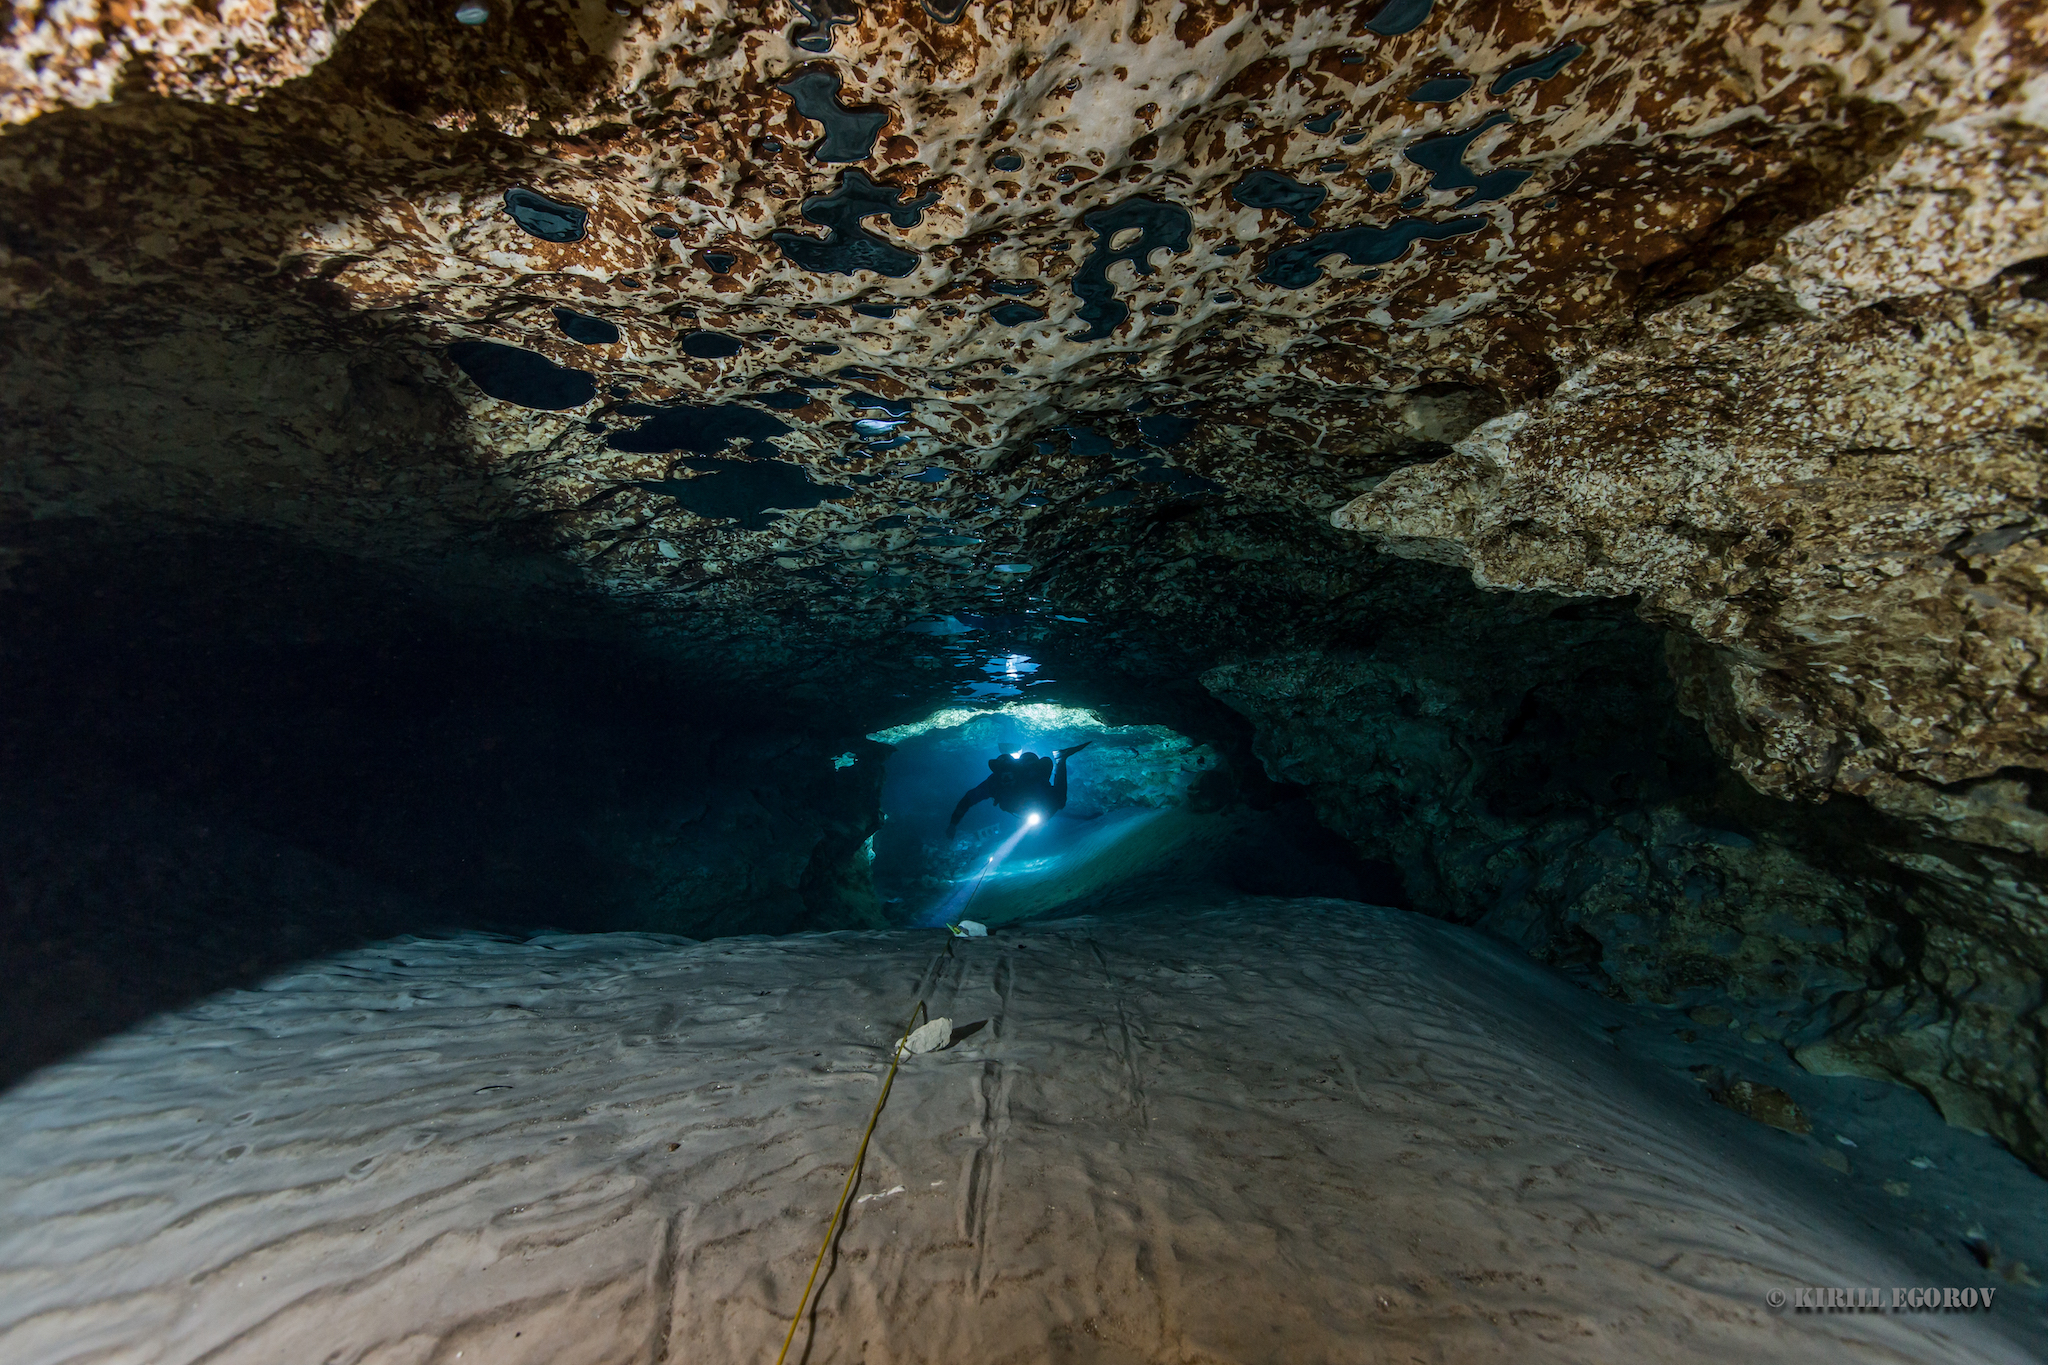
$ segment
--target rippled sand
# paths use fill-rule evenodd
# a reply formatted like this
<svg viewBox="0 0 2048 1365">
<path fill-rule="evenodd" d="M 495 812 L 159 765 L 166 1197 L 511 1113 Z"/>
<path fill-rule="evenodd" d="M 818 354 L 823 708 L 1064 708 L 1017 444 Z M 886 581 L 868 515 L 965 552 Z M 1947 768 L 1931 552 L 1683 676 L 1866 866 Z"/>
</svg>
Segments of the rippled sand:
<svg viewBox="0 0 2048 1365">
<path fill-rule="evenodd" d="M 906 1064 L 882 1118 L 839 1252 L 790 1359 L 825 1362 L 1523 1362 L 2026 1360 L 1984 1317 L 1786 1316 L 1764 1305 L 1773 1286 L 1923 1284 L 1827 1217 L 1693 1112 L 1670 1080 L 1626 1076 L 1590 1018 L 1593 1001 L 1475 935 L 1418 917 L 1330 902 L 1252 902 L 1203 915 L 1074 920 L 951 943 L 934 931 L 690 942 L 639 935 L 397 942 L 333 958 L 147 1024 L 0 1097 L 0 1362 L 38 1362 L 772 1362 L 874 1096 L 891 1039 L 921 991 L 972 1036 Z"/>
</svg>

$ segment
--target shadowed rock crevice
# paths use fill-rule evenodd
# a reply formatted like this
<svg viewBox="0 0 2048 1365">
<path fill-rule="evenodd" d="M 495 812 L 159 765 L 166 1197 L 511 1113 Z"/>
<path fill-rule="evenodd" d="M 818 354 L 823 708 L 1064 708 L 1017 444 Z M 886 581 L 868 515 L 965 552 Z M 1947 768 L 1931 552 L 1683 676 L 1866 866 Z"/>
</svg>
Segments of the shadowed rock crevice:
<svg viewBox="0 0 2048 1365">
<path fill-rule="evenodd" d="M 1915 120 L 1890 105 L 1851 100 L 1838 123 L 1818 130 L 1804 146 L 1805 157 L 1733 202 L 1711 228 L 1681 252 L 1655 264 L 1643 277 L 1642 302 L 1646 307 L 1660 307 L 1717 289 L 1769 255 L 1788 232 L 1840 205 L 1858 183 L 1877 176 L 1898 157 L 1916 131 Z"/>
</svg>

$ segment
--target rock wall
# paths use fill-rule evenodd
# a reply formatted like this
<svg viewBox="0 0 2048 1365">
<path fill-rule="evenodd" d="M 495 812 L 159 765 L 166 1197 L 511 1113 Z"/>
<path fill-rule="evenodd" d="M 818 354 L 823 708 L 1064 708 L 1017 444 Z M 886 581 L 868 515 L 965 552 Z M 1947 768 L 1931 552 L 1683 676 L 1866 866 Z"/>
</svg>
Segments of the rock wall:
<svg viewBox="0 0 2048 1365">
<path fill-rule="evenodd" d="M 1435 913 L 1492 930 L 1619 998 L 1708 1013 L 1790 1048 L 1809 1070 L 1875 1076 L 1916 1086 L 1962 1127 L 1996 1134 L 2039 1166 L 2048 1167 L 2041 982 L 2048 965 L 2040 863 L 1924 836 L 1849 799 L 1824 813 L 1790 808 L 1740 786 L 1674 706 L 1652 633 L 1625 621 L 1555 623 L 1539 618 L 1508 623 L 1461 651 L 1434 634 L 1382 645 L 1368 657 L 1290 656 L 1222 666 L 1203 681 L 1255 722 L 1259 751 L 1275 777 L 1307 786 L 1323 820 L 1369 855 L 1396 861 L 1415 900 Z"/>
<path fill-rule="evenodd" d="M 1322 819 L 1368 858 L 1395 863 L 1418 910 L 1486 928 L 1619 999 L 1710 1012 L 1757 1037 L 1780 1041 L 1812 1069 L 1879 1076 L 1919 1088 L 1955 1123 L 1999 1136 L 2039 1166 L 2048 1165 L 2048 1115 L 2043 1106 L 2044 867 L 2038 859 L 1926 833 L 1852 795 L 1817 806 L 1759 793 L 1714 749 L 1708 729 L 1686 714 L 1665 654 L 1680 636 L 1645 625 L 1630 601 L 1476 590 L 1464 572 L 1413 560 L 1359 558 L 1340 536 L 1296 512 L 1240 507 L 1036 549 L 1057 570 L 1049 589 L 1067 610 L 1090 615 L 1089 634 L 1025 642 L 1093 692 L 1170 706 L 1174 680 L 1198 675 L 1204 689 L 1250 721 L 1251 745 L 1273 779 L 1305 791 Z M 1199 711 L 1182 702 L 1183 724 L 1200 730 Z"/>
<path fill-rule="evenodd" d="M 2048 829 L 2014 769 L 2040 767 L 2046 741 L 2040 716 L 2041 486 L 2048 303 L 2026 270 L 2007 271 L 1982 287 L 1879 300 L 1845 312 L 1807 311 L 1795 289 L 1760 266 L 1738 284 L 1647 320 L 1644 337 L 1597 359 L 1544 402 L 1481 426 L 1448 457 L 1402 470 L 1337 514 L 1339 524 L 1369 532 L 1393 551 L 1466 566 L 1486 585 L 1640 597 L 1645 616 L 1684 631 L 1671 654 L 1689 709 L 1758 789 L 1807 800 L 1847 791 L 1952 836 L 2017 852 L 2042 853 Z"/>
<path fill-rule="evenodd" d="M 10 8 L 0 46 L 0 124 L 21 122 L 55 110 L 93 106 L 117 98 L 150 95 L 233 104 L 251 103 L 280 83 L 303 76 L 330 53 L 365 7 L 350 0 L 288 0 L 267 5 L 244 2 L 194 4 L 147 0 L 114 8 L 60 1 Z"/>
</svg>

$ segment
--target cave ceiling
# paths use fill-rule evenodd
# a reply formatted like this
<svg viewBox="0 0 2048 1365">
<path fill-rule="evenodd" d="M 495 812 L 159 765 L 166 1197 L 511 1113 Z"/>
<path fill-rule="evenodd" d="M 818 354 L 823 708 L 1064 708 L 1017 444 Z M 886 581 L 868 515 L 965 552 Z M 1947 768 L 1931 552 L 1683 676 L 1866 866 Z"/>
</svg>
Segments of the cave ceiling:
<svg viewBox="0 0 2048 1365">
<path fill-rule="evenodd" d="M 517 562 L 685 634 L 746 633 L 750 619 L 852 640 L 923 613 L 1024 600 L 1078 550 L 1221 507 L 1334 523 L 1361 562 L 1436 561 L 1497 589 L 1630 598 L 1670 636 L 1682 696 L 1735 766 L 1764 791 L 1813 798 L 1848 790 L 1951 833 L 2047 852 L 2015 824 L 2020 770 L 2048 766 L 2041 702 L 2043 349 L 2048 330 L 2048 22 L 2040 4 L 1193 3 L 679 3 L 377 0 L 375 4 L 15 8 L 0 35 L 0 302 L 11 318 L 1 394 L 12 428 L 0 508 L 17 562 L 51 525 L 240 527 L 390 564 Z"/>
</svg>

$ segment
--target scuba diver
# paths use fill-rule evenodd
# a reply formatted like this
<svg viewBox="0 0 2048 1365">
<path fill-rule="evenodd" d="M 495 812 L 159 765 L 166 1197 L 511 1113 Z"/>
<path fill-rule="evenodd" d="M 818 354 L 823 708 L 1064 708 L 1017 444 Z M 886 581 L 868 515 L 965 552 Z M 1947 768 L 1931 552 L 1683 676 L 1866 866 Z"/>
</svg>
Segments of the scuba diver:
<svg viewBox="0 0 2048 1365">
<path fill-rule="evenodd" d="M 1070 756 L 1089 746 L 1091 741 L 1057 751 L 1057 760 L 1027 751 L 1020 754 L 1000 754 L 987 762 L 992 776 L 965 794 L 954 809 L 948 827 L 949 838 L 972 806 L 985 798 L 1007 813 L 1047 818 L 1060 811 L 1066 804 L 1067 782 L 1067 763 Z"/>
</svg>

